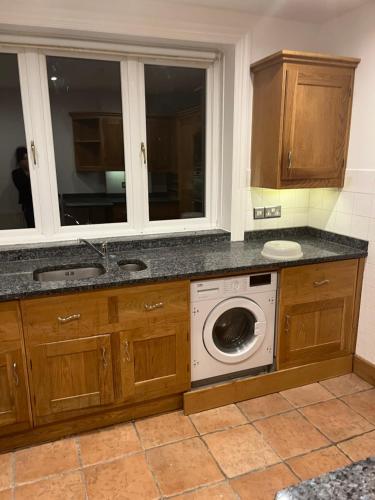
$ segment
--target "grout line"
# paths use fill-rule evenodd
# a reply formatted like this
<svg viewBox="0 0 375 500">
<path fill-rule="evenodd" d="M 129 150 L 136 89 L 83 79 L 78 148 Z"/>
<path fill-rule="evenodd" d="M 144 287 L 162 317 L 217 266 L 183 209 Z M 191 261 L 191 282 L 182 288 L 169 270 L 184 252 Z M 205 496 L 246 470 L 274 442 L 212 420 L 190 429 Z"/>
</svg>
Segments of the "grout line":
<svg viewBox="0 0 375 500">
<path fill-rule="evenodd" d="M 82 458 L 79 435 L 74 438 L 75 440 L 78 458 L 78 461 L 80 465 L 80 473 L 81 479 L 83 486 L 86 500 L 88 499 L 88 493 L 86 477 L 84 473 L 82 459 Z"/>
</svg>

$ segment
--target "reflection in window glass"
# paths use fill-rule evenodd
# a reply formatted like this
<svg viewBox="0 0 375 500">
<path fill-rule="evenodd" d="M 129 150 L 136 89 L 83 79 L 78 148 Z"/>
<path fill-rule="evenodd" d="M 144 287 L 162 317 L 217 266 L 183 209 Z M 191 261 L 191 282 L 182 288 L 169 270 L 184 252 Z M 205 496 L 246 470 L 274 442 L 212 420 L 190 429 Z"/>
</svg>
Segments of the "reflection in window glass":
<svg viewBox="0 0 375 500">
<path fill-rule="evenodd" d="M 58 187 L 61 225 L 65 225 L 122 222 L 127 221 L 125 185 L 126 187 L 124 154 L 120 66 L 119 62 L 47 56 L 48 79 Z"/>
<path fill-rule="evenodd" d="M 206 88 L 206 70 L 202 69 L 153 65 L 145 65 L 146 116 L 149 194 L 149 217 L 151 221 L 158 220 L 205 217 L 205 110 Z"/>
<path fill-rule="evenodd" d="M 17 54 L 0 54 L 0 177 L 0 229 L 8 229 L 31 228 L 35 227 L 33 205 L 27 153 L 20 88 Z"/>
</svg>

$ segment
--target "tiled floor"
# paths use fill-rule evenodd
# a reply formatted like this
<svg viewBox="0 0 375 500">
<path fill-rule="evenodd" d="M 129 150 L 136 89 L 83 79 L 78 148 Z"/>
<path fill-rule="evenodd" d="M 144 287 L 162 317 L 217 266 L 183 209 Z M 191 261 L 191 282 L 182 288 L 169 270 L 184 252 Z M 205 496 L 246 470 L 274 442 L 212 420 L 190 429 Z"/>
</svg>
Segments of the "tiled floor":
<svg viewBox="0 0 375 500">
<path fill-rule="evenodd" d="M 208 411 L 187 417 L 181 411 L 116 426 L 95 432 L 6 454 L 0 455 L 0 499 L 77 500 L 83 499 L 104 500 L 146 500 L 174 497 L 187 500 L 232 499 L 265 500 L 274 498 L 275 492 L 284 487 L 321 474 L 375 454 L 375 388 L 352 374 L 334 379 Z"/>
</svg>

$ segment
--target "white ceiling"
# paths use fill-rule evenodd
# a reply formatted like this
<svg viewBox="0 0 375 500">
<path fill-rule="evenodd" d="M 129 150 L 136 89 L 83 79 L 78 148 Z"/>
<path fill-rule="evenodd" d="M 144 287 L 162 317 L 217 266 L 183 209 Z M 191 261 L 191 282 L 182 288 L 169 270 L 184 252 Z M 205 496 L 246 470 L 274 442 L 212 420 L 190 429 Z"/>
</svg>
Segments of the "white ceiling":
<svg viewBox="0 0 375 500">
<path fill-rule="evenodd" d="M 375 0 L 168 0 L 173 3 L 202 6 L 214 8 L 241 11 L 260 16 L 270 16 L 304 22 L 320 23 L 328 21 L 348 11 L 356 8 L 364 4 Z"/>
</svg>

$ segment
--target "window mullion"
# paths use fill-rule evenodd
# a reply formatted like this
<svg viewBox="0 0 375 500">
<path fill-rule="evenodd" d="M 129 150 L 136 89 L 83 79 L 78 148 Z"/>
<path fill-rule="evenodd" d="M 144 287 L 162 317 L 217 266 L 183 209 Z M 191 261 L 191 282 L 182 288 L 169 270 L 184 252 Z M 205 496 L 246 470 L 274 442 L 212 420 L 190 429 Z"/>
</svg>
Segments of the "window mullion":
<svg viewBox="0 0 375 500">
<path fill-rule="evenodd" d="M 138 231 L 143 231 L 147 214 L 147 166 L 144 161 L 144 157 L 141 148 L 142 141 L 146 147 L 145 137 L 144 86 L 142 76 L 143 65 L 136 60 L 128 59 L 121 62 L 122 89 L 124 128 L 125 165 L 126 171 L 126 188 L 128 204 L 128 221 L 131 227 Z"/>
</svg>

